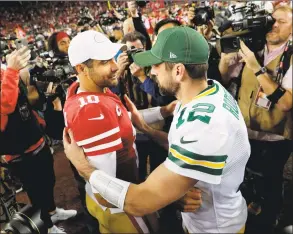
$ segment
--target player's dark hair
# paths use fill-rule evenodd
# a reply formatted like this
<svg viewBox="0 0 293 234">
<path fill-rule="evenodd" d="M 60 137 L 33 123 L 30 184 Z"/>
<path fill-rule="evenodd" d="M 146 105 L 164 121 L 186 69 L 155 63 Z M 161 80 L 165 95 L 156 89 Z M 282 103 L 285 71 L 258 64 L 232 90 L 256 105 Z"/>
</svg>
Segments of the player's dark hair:
<svg viewBox="0 0 293 234">
<path fill-rule="evenodd" d="M 158 32 L 161 27 L 165 25 L 170 23 L 174 25 L 175 26 L 181 26 L 181 25 L 180 21 L 179 21 L 175 19 L 168 18 L 164 19 L 158 22 L 155 27 L 154 29 L 155 35 L 158 35 Z"/>
<path fill-rule="evenodd" d="M 206 64 L 184 64 L 186 71 L 190 78 L 195 79 L 206 79 L 207 72 L 208 68 L 208 63 L 204 63 Z M 175 65 L 176 63 L 165 62 L 165 63 L 167 70 L 171 70 Z"/>
</svg>

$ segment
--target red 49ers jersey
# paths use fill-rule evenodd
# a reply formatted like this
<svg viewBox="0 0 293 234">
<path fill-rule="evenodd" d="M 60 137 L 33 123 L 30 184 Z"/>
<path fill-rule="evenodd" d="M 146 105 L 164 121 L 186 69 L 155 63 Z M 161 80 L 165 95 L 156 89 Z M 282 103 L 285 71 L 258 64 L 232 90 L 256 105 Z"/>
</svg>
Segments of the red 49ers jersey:
<svg viewBox="0 0 293 234">
<path fill-rule="evenodd" d="M 120 100 L 118 96 L 114 94 L 108 89 L 103 93 L 87 92 L 76 93 L 80 83 L 73 83 L 68 91 L 68 96 L 64 108 L 65 125 L 72 130 L 74 139 L 83 149 L 90 162 L 95 158 L 98 157 L 102 158 L 102 162 L 100 161 L 97 169 L 104 170 L 107 172 L 107 167 L 116 170 L 116 177 L 125 180 L 132 182 L 137 182 L 137 166 L 136 162 L 137 158 L 136 151 L 134 147 L 135 136 L 135 132 L 127 111 Z M 113 162 L 113 151 L 115 154 L 115 159 Z"/>
</svg>

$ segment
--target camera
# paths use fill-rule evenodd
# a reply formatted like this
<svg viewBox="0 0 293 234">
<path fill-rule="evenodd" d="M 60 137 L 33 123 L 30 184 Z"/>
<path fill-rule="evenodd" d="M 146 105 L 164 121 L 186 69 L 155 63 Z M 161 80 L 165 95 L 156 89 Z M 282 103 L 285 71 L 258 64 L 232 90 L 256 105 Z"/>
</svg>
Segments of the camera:
<svg viewBox="0 0 293 234">
<path fill-rule="evenodd" d="M 0 233 L 19 234 L 25 233 L 30 234 L 47 234 L 48 230 L 44 223 L 40 217 L 40 210 L 33 207 L 29 205 L 19 204 L 16 201 L 16 195 L 15 191 L 11 187 L 9 181 L 4 176 L 3 180 L 0 176 L 0 222 L 2 230 L 0 230 Z"/>
<path fill-rule="evenodd" d="M 41 216 L 41 211 L 29 205 L 27 205 L 24 207 L 19 211 L 14 214 L 9 222 L 5 225 L 4 229 L 5 233 L 12 234 L 24 234 L 22 233 L 31 234 L 46 234 L 48 233 L 48 229 L 44 222 L 42 221 Z"/>
<path fill-rule="evenodd" d="M 215 18 L 214 9 L 208 5 L 207 4 L 206 2 L 201 2 L 199 6 L 195 8 L 195 16 L 193 20 L 192 21 L 196 26 L 207 25 L 209 21 Z"/>
<path fill-rule="evenodd" d="M 9 48 L 8 43 L 7 44 L 6 40 L 2 39 L 0 39 L 0 53 L 1 57 L 4 56 L 4 57 L 12 52 Z"/>
<path fill-rule="evenodd" d="M 136 48 L 133 46 L 132 45 L 131 49 L 127 50 L 126 52 L 127 52 L 129 64 L 132 64 L 134 62 L 133 58 L 133 54 L 134 55 L 137 53 L 145 51 L 142 49 Z"/>
<path fill-rule="evenodd" d="M 89 10 L 89 8 L 85 7 L 84 8 L 80 10 L 80 19 L 79 19 L 77 24 L 79 25 L 77 26 L 83 26 L 87 24 L 91 25 L 90 26 L 90 27 L 94 27 L 97 23 L 94 19 Z"/>
<path fill-rule="evenodd" d="M 231 22 L 231 21 L 226 23 L 225 27 L 222 27 L 221 31 L 225 31 L 227 29 L 231 27 L 233 31 L 233 33 L 224 36 L 220 39 L 221 51 L 225 53 L 237 52 L 240 48 L 240 38 L 251 51 L 255 52 L 259 51 L 263 49 L 266 42 L 265 38 L 267 33 L 272 30 L 272 27 L 275 22 L 275 20 L 272 15 L 265 12 L 261 10 L 257 12 L 254 12 L 254 8 L 252 4 L 250 10 L 246 10 L 246 14 L 243 19 Z"/>
</svg>

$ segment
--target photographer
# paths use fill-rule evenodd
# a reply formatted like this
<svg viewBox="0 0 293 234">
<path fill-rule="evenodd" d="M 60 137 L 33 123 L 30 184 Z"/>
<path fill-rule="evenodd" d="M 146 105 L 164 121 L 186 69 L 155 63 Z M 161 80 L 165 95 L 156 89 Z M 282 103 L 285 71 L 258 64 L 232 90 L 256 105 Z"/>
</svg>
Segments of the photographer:
<svg viewBox="0 0 293 234">
<path fill-rule="evenodd" d="M 170 98 L 164 101 L 159 93 L 158 88 L 156 84 L 149 76 L 147 69 L 142 68 L 138 66 L 134 63 L 129 64 L 129 58 L 128 53 L 130 52 L 124 51 L 118 58 L 118 73 L 126 71 L 123 78 L 121 83 L 126 83 L 127 88 L 125 89 L 132 91 L 135 95 L 129 95 L 134 97 L 133 101 L 136 105 L 138 109 L 144 109 L 150 106 L 165 105 L 170 103 Z M 147 157 L 150 156 L 150 170 L 152 171 L 160 164 L 164 161 L 167 156 L 167 152 L 158 145 L 143 134 L 138 132 L 136 139 L 136 143 L 138 152 L 139 160 L 139 179 L 144 182 L 147 172 Z M 127 34 L 123 37 L 122 43 L 127 45 L 128 49 L 132 48 L 132 50 L 145 51 L 146 41 L 145 37 L 140 33 L 135 31 Z M 132 81 L 130 85 L 127 81 L 127 76 L 130 75 L 133 82 Z M 129 70 L 126 69 L 129 65 Z M 140 104 L 143 102 L 145 104 Z"/>
<path fill-rule="evenodd" d="M 282 189 L 283 169 L 292 151 L 291 141 L 292 139 L 292 58 L 292 8 L 283 6 L 274 11 L 273 16 L 275 22 L 271 31 L 266 34 L 266 44 L 264 50 L 260 54 L 255 54 L 241 41 L 240 45 L 241 47 L 238 54 L 222 54 L 219 68 L 225 83 L 229 83 L 230 77 L 237 77 L 241 70 L 242 62 L 245 63 L 241 76 L 241 85 L 239 90 L 238 103 L 245 120 L 249 135 L 252 152 L 247 167 L 255 171 L 263 173 L 264 179 L 264 199 L 262 204 L 250 204 L 249 209 L 260 212 L 260 223 L 262 228 L 269 234 L 275 224 L 277 216 L 280 211 L 282 203 Z"/>
<path fill-rule="evenodd" d="M 1 110 L 0 155 L 12 155 L 5 158 L 7 162 L 6 167 L 17 177 L 18 177 L 26 190 L 32 204 L 37 209 L 41 209 L 41 217 L 45 224 L 49 229 L 49 233 L 64 233 L 57 227 L 52 224 L 58 221 L 63 220 L 76 216 L 76 210 L 65 210 L 56 207 L 53 194 L 55 182 L 54 165 L 53 156 L 44 139 L 42 127 L 43 122 L 32 109 L 28 99 L 30 95 L 27 88 L 27 80 L 29 80 L 29 73 L 26 69 L 30 55 L 30 51 L 25 47 L 21 49 L 13 52 L 7 57 L 7 69 L 1 72 Z"/>
<path fill-rule="evenodd" d="M 146 49 L 151 49 L 152 45 L 151 41 L 144 24 L 141 17 L 142 17 L 140 12 L 139 11 L 138 6 L 139 8 L 138 4 L 142 5 L 144 1 L 138 2 L 140 1 L 128 1 L 127 3 L 129 11 L 130 17 L 123 22 L 123 31 L 124 35 L 131 32 L 137 31 L 144 35 L 146 39 Z"/>
<path fill-rule="evenodd" d="M 197 31 L 207 39 L 205 40 L 209 40 L 212 38 L 213 34 L 213 27 L 215 26 L 214 19 L 215 18 L 211 19 L 208 18 L 206 24 L 198 25 L 197 26 L 196 21 L 195 19 L 197 15 L 196 14 L 196 7 L 190 7 L 188 10 L 188 25 L 193 28 L 196 28 Z M 199 17 L 201 17 L 200 14 Z M 204 20 L 203 18 L 202 20 Z"/>
<path fill-rule="evenodd" d="M 62 85 L 57 85 L 59 84 L 68 78 L 65 71 L 70 70 L 70 65 L 68 59 L 68 49 L 70 42 L 70 37 L 63 31 L 54 33 L 49 37 L 48 42 L 48 50 L 54 53 L 52 68 L 52 73 L 46 79 L 50 80 L 51 77 L 55 81 L 50 83 L 48 87 L 47 92 L 52 94 L 47 97 L 47 107 L 44 114 L 44 117 L 47 123 L 46 132 L 49 136 L 55 140 L 61 140 L 62 133 L 64 126 L 64 119 L 62 111 L 64 104 L 66 96 L 64 91 Z M 57 67 L 61 72 L 63 77 L 54 77 L 58 74 L 56 73 Z M 56 79 L 58 80 L 56 83 Z"/>
<path fill-rule="evenodd" d="M 68 55 L 68 50 L 70 42 L 70 38 L 67 34 L 67 33 L 60 31 L 62 32 L 56 32 L 51 35 L 48 40 L 48 47 L 49 51 L 53 51 L 54 52 L 54 56 L 59 57 L 63 57 Z"/>
<path fill-rule="evenodd" d="M 220 57 L 218 52 L 216 48 L 213 44 L 212 42 L 212 38 L 215 38 L 218 32 L 215 28 L 215 22 L 214 10 L 206 3 L 200 3 L 200 5 L 196 7 L 190 7 L 188 11 L 188 21 L 189 27 L 194 28 L 208 41 L 210 47 L 210 51 L 209 62 L 208 60 L 209 67 L 207 73 L 207 77 L 218 81 L 221 82 L 221 75 L 218 68 Z"/>
</svg>

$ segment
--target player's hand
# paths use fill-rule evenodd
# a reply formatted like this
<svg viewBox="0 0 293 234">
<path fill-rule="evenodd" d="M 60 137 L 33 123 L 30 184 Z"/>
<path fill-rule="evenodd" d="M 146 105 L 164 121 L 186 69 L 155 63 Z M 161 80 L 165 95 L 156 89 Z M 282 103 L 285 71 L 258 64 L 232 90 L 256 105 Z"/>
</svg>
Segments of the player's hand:
<svg viewBox="0 0 293 234">
<path fill-rule="evenodd" d="M 174 110 L 176 106 L 176 104 L 179 102 L 176 100 L 172 102 L 165 106 L 162 106 L 160 110 L 161 112 L 162 117 L 165 118 L 169 116 L 173 115 Z"/>
<path fill-rule="evenodd" d="M 245 44 L 241 39 L 240 42 L 240 48 L 239 53 L 242 58 L 243 59 L 239 62 L 245 62 L 247 67 L 253 71 L 254 73 L 258 72 L 261 68 L 261 67 L 256 58 L 254 54 Z"/>
<path fill-rule="evenodd" d="M 129 99 L 127 95 L 124 95 L 124 99 L 127 107 L 129 111 L 130 113 L 131 111 L 131 120 L 134 126 L 139 130 L 143 132 L 148 125 L 147 124 L 143 118 L 141 114 L 137 109 L 133 102 Z"/>
<path fill-rule="evenodd" d="M 16 50 L 10 54 L 6 57 L 7 64 L 7 68 L 10 68 L 14 70 L 18 71 L 27 66 L 28 62 L 30 58 L 31 57 L 30 52 L 27 47 L 23 47 L 22 49 Z"/>
<path fill-rule="evenodd" d="M 64 128 L 63 133 L 63 139 L 64 151 L 66 155 L 66 156 L 73 164 L 75 167 L 78 162 L 82 162 L 87 161 L 84 153 L 82 148 L 78 146 L 74 139 L 72 131 L 69 129 Z"/>
<path fill-rule="evenodd" d="M 178 199 L 177 203 L 179 207 L 182 212 L 194 212 L 198 210 L 201 206 L 202 202 L 201 195 L 201 191 L 197 188 L 192 187 L 179 201 Z"/>
</svg>

